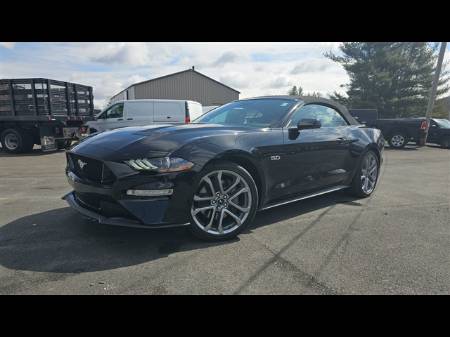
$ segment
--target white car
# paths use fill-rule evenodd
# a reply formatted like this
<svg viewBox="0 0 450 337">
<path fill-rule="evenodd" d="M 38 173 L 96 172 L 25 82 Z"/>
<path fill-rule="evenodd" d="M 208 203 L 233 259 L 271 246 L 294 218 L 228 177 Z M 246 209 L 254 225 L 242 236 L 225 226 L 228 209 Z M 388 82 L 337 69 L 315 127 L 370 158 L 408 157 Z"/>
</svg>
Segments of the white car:
<svg viewBox="0 0 450 337">
<path fill-rule="evenodd" d="M 153 124 L 163 124 L 172 123 L 177 124 L 184 123 L 188 123 L 203 114 L 202 105 L 198 102 L 187 100 L 173 100 L 151 99 L 139 99 L 137 100 L 128 100 L 116 102 L 98 114 L 95 121 L 91 121 L 86 123 L 89 127 L 90 133 L 99 132 L 123 127 L 134 126 L 139 126 Z"/>
</svg>

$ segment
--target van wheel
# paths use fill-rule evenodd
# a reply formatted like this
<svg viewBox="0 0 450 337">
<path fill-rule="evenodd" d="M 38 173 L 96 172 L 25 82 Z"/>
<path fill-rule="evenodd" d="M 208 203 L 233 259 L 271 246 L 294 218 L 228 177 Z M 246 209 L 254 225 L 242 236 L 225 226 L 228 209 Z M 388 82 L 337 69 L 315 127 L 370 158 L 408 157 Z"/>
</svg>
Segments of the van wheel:
<svg viewBox="0 0 450 337">
<path fill-rule="evenodd" d="M 17 153 L 30 152 L 33 148 L 34 144 L 32 135 L 29 133 L 23 130 L 10 129 L 6 129 L 1 133 L 0 138 L 1 143 L 4 150 L 9 153 Z"/>
<path fill-rule="evenodd" d="M 404 148 L 408 141 L 407 135 L 402 131 L 397 131 L 393 133 L 389 139 L 389 145 L 394 148 L 399 149 Z"/>
</svg>

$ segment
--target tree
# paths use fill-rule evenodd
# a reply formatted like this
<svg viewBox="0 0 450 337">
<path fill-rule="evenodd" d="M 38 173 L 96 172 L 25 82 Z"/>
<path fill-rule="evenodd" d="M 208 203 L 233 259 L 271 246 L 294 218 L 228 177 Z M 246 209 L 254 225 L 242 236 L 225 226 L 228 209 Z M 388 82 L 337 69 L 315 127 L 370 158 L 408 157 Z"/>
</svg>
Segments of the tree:
<svg viewBox="0 0 450 337">
<path fill-rule="evenodd" d="M 321 92 L 316 92 L 315 91 L 305 94 L 305 96 L 310 96 L 318 98 L 320 98 L 323 96 L 319 93 Z"/>
<path fill-rule="evenodd" d="M 294 86 L 288 91 L 288 95 L 295 96 L 302 96 L 303 94 L 303 90 L 301 86 L 300 85 L 297 89 L 297 86 Z"/>
<path fill-rule="evenodd" d="M 329 96 L 351 108 L 377 108 L 381 117 L 394 117 L 423 116 L 425 113 L 437 60 L 437 44 L 433 45 L 426 43 L 412 42 L 401 43 L 389 42 L 385 43 L 365 42 L 343 43 L 340 47 L 341 55 L 326 52 L 325 56 L 342 65 L 350 77 L 350 83 L 344 86 L 346 90 L 346 96 L 335 93 Z M 449 71 L 443 70 L 438 86 L 437 97 L 442 96 L 450 89 L 448 85 L 449 77 Z"/>
<path fill-rule="evenodd" d="M 298 94 L 298 90 L 296 86 L 294 86 L 288 91 L 288 95 L 293 96 L 299 95 Z"/>
</svg>

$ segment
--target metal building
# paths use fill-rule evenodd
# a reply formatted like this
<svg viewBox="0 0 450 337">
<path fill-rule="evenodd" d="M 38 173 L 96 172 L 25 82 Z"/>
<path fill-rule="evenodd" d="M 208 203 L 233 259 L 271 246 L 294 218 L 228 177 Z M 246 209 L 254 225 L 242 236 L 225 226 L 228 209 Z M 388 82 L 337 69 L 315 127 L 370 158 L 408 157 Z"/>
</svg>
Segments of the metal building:
<svg viewBox="0 0 450 337">
<path fill-rule="evenodd" d="M 126 89 L 115 95 L 110 100 L 110 104 L 120 100 L 139 99 L 183 99 L 196 101 L 200 103 L 204 106 L 221 105 L 239 99 L 240 92 L 201 73 L 197 71 L 193 67 L 190 69 L 149 80 L 131 85 Z"/>
</svg>

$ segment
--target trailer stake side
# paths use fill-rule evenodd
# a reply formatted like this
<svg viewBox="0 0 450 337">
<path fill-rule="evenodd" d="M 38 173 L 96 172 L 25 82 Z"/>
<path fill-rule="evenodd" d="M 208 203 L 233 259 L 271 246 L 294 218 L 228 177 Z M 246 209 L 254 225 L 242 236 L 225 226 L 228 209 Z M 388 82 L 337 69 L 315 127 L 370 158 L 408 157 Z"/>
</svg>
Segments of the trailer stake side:
<svg viewBox="0 0 450 337">
<path fill-rule="evenodd" d="M 72 140 L 78 140 L 86 136 L 88 128 L 83 124 L 87 121 L 94 120 L 93 87 L 73 83 L 41 78 L 27 78 L 25 79 L 0 79 L 0 140 L 4 151 L 12 153 L 29 152 L 35 144 L 41 145 L 42 151 L 50 151 L 70 146 Z"/>
</svg>

